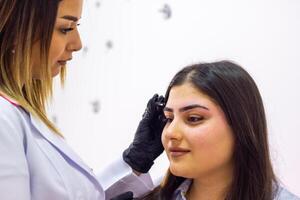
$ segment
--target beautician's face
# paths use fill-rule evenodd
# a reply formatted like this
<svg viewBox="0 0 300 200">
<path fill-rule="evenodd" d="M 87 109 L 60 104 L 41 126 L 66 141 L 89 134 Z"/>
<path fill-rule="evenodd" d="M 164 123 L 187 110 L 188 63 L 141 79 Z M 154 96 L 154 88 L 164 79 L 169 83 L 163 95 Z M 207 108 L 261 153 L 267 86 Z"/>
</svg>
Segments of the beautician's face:
<svg viewBox="0 0 300 200">
<path fill-rule="evenodd" d="M 61 68 L 65 66 L 67 62 L 72 59 L 72 53 L 81 49 L 82 47 L 80 36 L 77 27 L 78 21 L 81 17 L 82 9 L 82 0 L 62 0 L 59 4 L 59 6 L 55 25 L 51 42 L 49 56 L 49 64 L 51 68 L 52 74 L 53 77 L 60 73 Z M 34 58 L 33 69 L 34 77 L 39 79 L 39 70 L 40 72 L 39 65 L 40 64 L 39 57 L 39 42 L 37 42 L 33 49 L 33 54 Z"/>
<path fill-rule="evenodd" d="M 168 121 L 163 131 L 162 138 L 163 145 L 166 151 L 170 164 L 170 170 L 174 175 L 189 178 L 193 178 L 204 177 L 217 172 L 222 169 L 232 166 L 232 158 L 234 142 L 232 131 L 227 122 L 223 112 L 220 107 L 213 102 L 210 98 L 196 89 L 189 83 L 186 83 L 180 86 L 176 86 L 171 89 L 164 113 Z"/>
</svg>

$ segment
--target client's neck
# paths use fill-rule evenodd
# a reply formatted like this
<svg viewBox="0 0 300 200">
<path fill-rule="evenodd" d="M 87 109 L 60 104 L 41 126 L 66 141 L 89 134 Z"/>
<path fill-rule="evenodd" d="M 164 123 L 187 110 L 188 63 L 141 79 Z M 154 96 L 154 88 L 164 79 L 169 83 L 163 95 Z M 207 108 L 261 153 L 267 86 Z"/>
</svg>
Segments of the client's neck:
<svg viewBox="0 0 300 200">
<path fill-rule="evenodd" d="M 216 171 L 201 177 L 194 178 L 190 188 L 188 192 L 187 193 L 187 199 L 190 200 L 223 200 L 225 199 L 232 182 L 233 176 L 233 171 L 231 167 L 230 168 L 219 170 Z"/>
</svg>

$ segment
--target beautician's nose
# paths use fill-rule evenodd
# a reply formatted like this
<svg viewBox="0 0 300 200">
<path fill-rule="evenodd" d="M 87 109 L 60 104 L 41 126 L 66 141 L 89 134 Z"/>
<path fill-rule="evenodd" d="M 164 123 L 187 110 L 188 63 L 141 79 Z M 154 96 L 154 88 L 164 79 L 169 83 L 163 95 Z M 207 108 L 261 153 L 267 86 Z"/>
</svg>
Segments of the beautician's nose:
<svg viewBox="0 0 300 200">
<path fill-rule="evenodd" d="M 78 51 L 82 48 L 82 44 L 79 32 L 77 31 L 79 30 L 74 30 L 71 40 L 68 45 L 67 48 L 68 51 Z"/>
</svg>

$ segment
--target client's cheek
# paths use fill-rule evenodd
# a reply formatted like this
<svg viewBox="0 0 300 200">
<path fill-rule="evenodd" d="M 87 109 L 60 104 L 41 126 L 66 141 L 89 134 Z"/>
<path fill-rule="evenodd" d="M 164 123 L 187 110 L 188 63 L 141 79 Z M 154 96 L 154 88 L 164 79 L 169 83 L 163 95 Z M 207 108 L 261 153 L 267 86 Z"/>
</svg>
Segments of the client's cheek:
<svg viewBox="0 0 300 200">
<path fill-rule="evenodd" d="M 200 127 L 189 130 L 189 134 L 192 139 L 192 141 L 198 145 L 204 145 L 209 141 L 210 141 L 213 136 L 214 138 L 214 134 L 216 134 L 209 129 L 211 128 L 205 127 Z"/>
<path fill-rule="evenodd" d="M 167 146 L 168 142 L 167 138 L 165 137 L 164 130 L 161 137 L 161 141 L 165 150 L 167 150 Z"/>
</svg>

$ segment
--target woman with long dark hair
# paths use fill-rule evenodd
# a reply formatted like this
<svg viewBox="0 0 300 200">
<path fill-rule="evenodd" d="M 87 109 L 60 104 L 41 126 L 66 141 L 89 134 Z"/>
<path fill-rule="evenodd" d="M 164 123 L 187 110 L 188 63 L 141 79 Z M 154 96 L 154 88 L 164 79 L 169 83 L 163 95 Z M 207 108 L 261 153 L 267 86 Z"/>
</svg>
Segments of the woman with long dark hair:
<svg viewBox="0 0 300 200">
<path fill-rule="evenodd" d="M 280 199 L 299 199 L 281 187 L 276 179 L 271 163 L 269 149 L 266 118 L 262 98 L 254 81 L 248 73 L 241 67 L 230 61 L 196 64 L 184 68 L 175 75 L 166 92 L 166 104 L 164 111 L 167 122 L 162 134 L 162 142 L 168 157 L 170 164 L 168 172 L 162 184 L 143 199 L 180 200 L 265 200 Z"/>
</svg>

